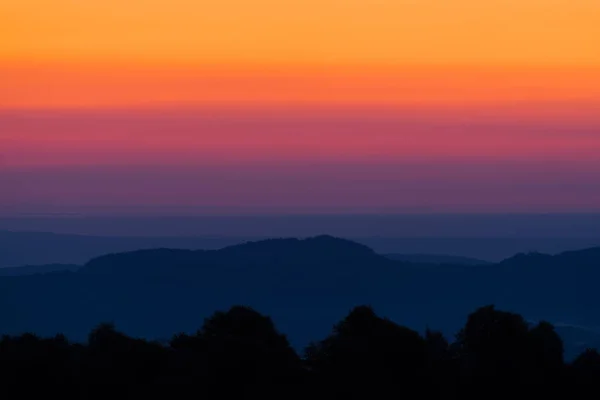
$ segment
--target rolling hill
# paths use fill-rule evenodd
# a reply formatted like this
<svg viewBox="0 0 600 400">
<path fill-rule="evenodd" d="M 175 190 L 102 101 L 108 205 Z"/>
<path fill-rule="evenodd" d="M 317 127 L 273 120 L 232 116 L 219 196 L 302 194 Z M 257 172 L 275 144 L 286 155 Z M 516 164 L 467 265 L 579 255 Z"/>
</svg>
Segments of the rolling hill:
<svg viewBox="0 0 600 400">
<path fill-rule="evenodd" d="M 567 326 L 589 327 L 600 326 L 600 297 L 595 288 L 600 276 L 600 249 L 589 249 L 555 255 L 521 254 L 497 264 L 481 266 L 410 263 L 389 259 L 358 243 L 329 236 L 320 236 L 306 239 L 274 239 L 240 244 L 217 250 L 192 250 L 156 249 L 110 254 L 94 258 L 77 270 L 41 275 L 0 277 L 0 327 L 4 333 L 34 332 L 45 335 L 62 332 L 77 340 L 83 340 L 92 327 L 103 321 L 113 322 L 123 331 L 134 336 L 165 339 L 180 331 L 195 331 L 203 319 L 217 309 L 225 309 L 236 304 L 245 304 L 270 315 L 295 346 L 302 347 L 310 340 L 325 335 L 339 316 L 358 304 L 370 304 L 380 313 L 414 329 L 437 328 L 450 337 L 462 326 L 467 315 L 476 308 L 488 304 L 520 313 L 530 320 L 545 320 Z M 583 346 L 575 336 L 585 337 L 584 342 L 591 343 L 590 331 L 572 330 L 568 332 L 567 354 L 572 356 L 573 349 Z"/>
</svg>

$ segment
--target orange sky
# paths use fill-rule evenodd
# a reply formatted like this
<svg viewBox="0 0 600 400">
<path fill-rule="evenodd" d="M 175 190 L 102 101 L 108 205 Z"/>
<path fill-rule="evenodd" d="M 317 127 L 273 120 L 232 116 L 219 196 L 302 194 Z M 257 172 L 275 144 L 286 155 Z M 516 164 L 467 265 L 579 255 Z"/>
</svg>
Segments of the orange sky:
<svg viewBox="0 0 600 400">
<path fill-rule="evenodd" d="M 61 204 L 68 208 L 82 202 L 144 204 L 154 201 L 264 206 L 268 200 L 284 208 L 291 204 L 342 206 L 349 202 L 369 208 L 384 204 L 419 206 L 428 202 L 439 211 L 460 203 L 462 209 L 508 210 L 527 205 L 530 209 L 599 210 L 600 192 L 596 178 L 600 172 L 600 0 L 0 0 L 0 204 Z M 256 185 L 260 186 L 268 199 L 257 197 Z"/>
<path fill-rule="evenodd" d="M 279 106 L 287 104 L 352 105 L 474 105 L 523 103 L 527 106 L 557 102 L 589 103 L 600 106 L 600 68 L 584 67 L 415 67 L 295 67 L 235 68 L 127 66 L 123 67 L 88 64 L 12 66 L 1 68 L 2 75 L 0 108 L 92 108 L 176 106 L 197 104 L 204 105 Z"/>
<path fill-rule="evenodd" d="M 400 104 L 488 102 L 600 99 L 600 3 L 596 0 L 271 0 L 128 0 L 0 0 L 0 108 L 39 108 L 124 107 L 170 103 L 242 103 L 372 103 Z"/>
<path fill-rule="evenodd" d="M 595 0 L 356 0 L 222 0 L 218 1 L 194 0 L 18 0 L 3 0 L 0 4 L 2 35 L 1 57 L 5 60 L 132 60 L 146 62 L 271 63 L 416 63 L 553 64 L 600 65 L 597 39 L 600 35 L 600 3 Z"/>
</svg>

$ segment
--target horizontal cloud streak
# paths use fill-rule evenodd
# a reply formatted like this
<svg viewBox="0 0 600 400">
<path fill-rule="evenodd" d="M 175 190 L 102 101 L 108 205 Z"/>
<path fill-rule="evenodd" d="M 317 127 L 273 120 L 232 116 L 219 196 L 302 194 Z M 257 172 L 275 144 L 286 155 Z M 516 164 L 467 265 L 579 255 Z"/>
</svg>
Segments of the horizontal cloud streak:
<svg viewBox="0 0 600 400">
<path fill-rule="evenodd" d="M 140 206 L 147 206 L 156 211 L 201 208 L 224 211 L 248 210 L 288 212 L 303 211 L 332 212 L 350 212 L 379 211 L 392 212 L 415 211 L 459 212 L 506 211 L 600 211 L 600 188 L 596 178 L 600 170 L 600 161 L 591 170 L 586 166 L 563 165 L 539 163 L 398 163 L 390 165 L 305 165 L 277 164 L 258 166 L 135 167 L 125 166 L 101 167 L 64 167 L 13 169 L 3 173 L 3 180 L 12 182 L 12 201 L 8 203 L 33 211 L 40 205 L 60 206 L 65 210 L 75 210 L 79 207 L 101 210 L 104 206 L 115 209 Z"/>
<path fill-rule="evenodd" d="M 600 118 L 592 114 L 523 115 L 517 110 L 496 109 L 426 110 L 378 110 L 365 108 L 328 110 L 252 110 L 106 111 L 20 111 L 0 113 L 0 125 L 3 165 L 0 175 L 2 190 L 0 205 L 7 209 L 41 213 L 56 208 L 67 212 L 79 209 L 150 207 L 155 211 L 201 208 L 226 212 L 261 210 L 326 212 L 417 211 L 455 212 L 516 211 L 600 211 L 600 186 L 596 183 L 600 172 Z"/>
<path fill-rule="evenodd" d="M 596 115 L 584 115 L 579 118 L 554 116 L 519 117 L 510 112 L 484 115 L 468 109 L 447 113 L 432 111 L 427 112 L 356 110 L 324 112 L 267 110 L 251 113 L 201 110 L 172 112 L 30 112 L 0 113 L 0 128 L 2 132 L 5 162 L 10 165 L 105 165 L 124 164 L 147 165 L 176 165 L 235 164 L 294 161 L 313 162 L 391 162 L 405 160 L 427 160 L 451 162 L 455 160 L 595 160 L 600 151 L 600 118 Z"/>
</svg>

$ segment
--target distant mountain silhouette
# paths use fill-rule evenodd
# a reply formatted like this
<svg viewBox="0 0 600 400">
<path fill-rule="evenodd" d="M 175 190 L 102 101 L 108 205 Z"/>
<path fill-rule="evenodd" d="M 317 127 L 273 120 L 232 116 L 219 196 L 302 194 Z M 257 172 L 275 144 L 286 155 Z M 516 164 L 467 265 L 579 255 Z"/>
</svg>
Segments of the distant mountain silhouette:
<svg viewBox="0 0 600 400">
<path fill-rule="evenodd" d="M 556 255 L 524 254 L 480 268 L 466 265 L 408 263 L 389 259 L 358 243 L 328 236 L 304 239 L 275 239 L 246 243 L 217 250 L 194 250 L 158 249 L 111 254 L 92 259 L 79 270 L 32 276 L 0 277 L 0 328 L 6 333 L 32 332 L 52 335 L 59 331 L 74 339 L 81 339 L 101 321 L 112 321 L 127 334 L 149 338 L 166 338 L 177 332 L 190 332 L 195 329 L 198 319 L 218 309 L 226 309 L 236 304 L 247 305 L 270 315 L 296 348 L 305 346 L 307 340 L 325 335 L 337 317 L 358 304 L 370 304 L 404 325 L 417 330 L 430 326 L 440 327 L 447 336 L 454 335 L 470 311 L 485 304 L 495 304 L 504 309 L 520 313 L 529 320 L 545 320 L 569 326 L 588 327 L 600 326 L 600 296 L 596 288 L 600 275 L 600 249 L 589 249 Z M 567 356 L 581 348 L 581 343 L 566 342 Z M 588 336 L 584 341 L 597 343 Z"/>
<path fill-rule="evenodd" d="M 133 251 L 141 249 L 171 248 L 215 250 L 253 240 L 262 240 L 266 237 L 224 236 L 190 236 L 140 237 L 118 236 L 92 236 L 35 232 L 0 231 L 0 268 L 28 265 L 40 265 L 53 263 L 82 265 L 92 258 L 106 254 Z M 364 244 L 381 254 L 438 255 L 475 258 L 484 260 L 499 261 L 516 253 L 533 249 L 554 254 L 564 250 L 590 247 L 599 242 L 592 239 L 552 238 L 482 237 L 366 237 L 345 237 L 359 243 Z"/>
<path fill-rule="evenodd" d="M 295 239 L 270 239 L 262 241 L 249 242 L 224 248 L 219 250 L 198 250 L 154 249 L 101 256 L 91 260 L 81 269 L 81 273 L 115 274 L 160 273 L 171 275 L 180 273 L 182 269 L 186 272 L 201 272 L 203 268 L 213 267 L 230 268 L 259 268 L 263 266 L 275 266 L 281 269 L 294 265 L 304 267 L 316 264 L 320 265 L 326 263 L 331 267 L 342 264 L 353 265 L 374 262 L 385 262 L 384 258 L 374 253 L 370 248 L 351 241 L 324 235 L 303 240 Z"/>
<path fill-rule="evenodd" d="M 553 256 L 541 253 L 535 252 L 531 252 L 529 253 L 520 253 L 501 261 L 500 265 L 507 266 L 516 266 L 526 264 L 529 266 L 540 265 L 544 265 L 549 263 L 553 263 Z"/>
<path fill-rule="evenodd" d="M 448 255 L 426 254 L 385 254 L 384 256 L 393 260 L 412 263 L 429 264 L 440 264 L 463 265 L 488 265 L 493 264 L 490 262 L 467 257 L 454 256 Z"/>
<path fill-rule="evenodd" d="M 156 248 L 216 249 L 244 242 L 252 238 L 246 237 L 123 237 L 72 235 L 39 232 L 16 232 L 0 230 L 0 268 L 11 267 L 19 267 L 23 265 L 39 265 L 52 263 L 71 264 L 83 264 L 94 257 L 100 256 L 104 254 Z"/>
</svg>

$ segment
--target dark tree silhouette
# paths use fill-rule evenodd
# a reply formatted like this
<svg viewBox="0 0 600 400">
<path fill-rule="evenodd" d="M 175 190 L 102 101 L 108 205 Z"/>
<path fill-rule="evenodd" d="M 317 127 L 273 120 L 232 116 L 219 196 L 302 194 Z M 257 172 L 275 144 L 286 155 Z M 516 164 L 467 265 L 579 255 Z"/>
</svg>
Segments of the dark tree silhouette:
<svg viewBox="0 0 600 400">
<path fill-rule="evenodd" d="M 81 366 L 82 378 L 85 387 L 82 391 L 87 398 L 101 399 L 113 396 L 115 386 L 120 387 L 123 395 L 149 397 L 153 392 L 152 387 L 156 385 L 166 373 L 168 365 L 168 357 L 167 350 L 161 345 L 144 340 L 131 338 L 115 329 L 114 325 L 106 323 L 98 326 L 90 333 Z"/>
<path fill-rule="evenodd" d="M 571 369 L 571 386 L 573 389 L 573 394 L 579 398 L 584 398 L 588 397 L 590 392 L 597 389 L 600 378 L 600 355 L 596 349 L 587 349 L 572 362 Z"/>
<path fill-rule="evenodd" d="M 428 382 L 429 395 L 443 397 L 447 399 L 455 396 L 459 377 L 458 374 L 458 361 L 453 355 L 450 343 L 446 339 L 441 332 L 433 331 L 427 328 L 424 336 L 427 354 L 427 365 L 429 377 Z"/>
<path fill-rule="evenodd" d="M 555 377 L 563 373 L 564 363 L 564 347 L 561 339 L 555 330 L 554 326 L 547 322 L 543 321 L 529 331 L 529 350 L 534 361 L 536 368 L 543 372 L 545 378 L 550 378 Z"/>
<path fill-rule="evenodd" d="M 218 390 L 221 395 L 239 395 L 260 389 L 264 396 L 278 387 L 291 384 L 300 378 L 301 369 L 300 359 L 291 347 L 285 336 L 277 332 L 271 319 L 248 307 L 236 306 L 225 312 L 217 312 L 211 317 L 206 319 L 202 328 L 193 336 L 182 334 L 175 336 L 171 342 L 171 347 L 179 353 L 187 353 L 193 356 L 183 357 L 183 366 L 195 376 L 205 376 L 205 386 L 212 390 Z"/>
<path fill-rule="evenodd" d="M 425 376 L 426 350 L 425 342 L 417 332 L 398 325 L 390 320 L 377 316 L 371 307 L 361 306 L 353 309 L 346 318 L 335 326 L 332 334 L 324 340 L 307 347 L 306 356 L 309 366 L 322 375 L 329 385 L 330 390 L 341 396 L 354 397 L 381 395 L 388 391 L 418 385 Z"/>
<path fill-rule="evenodd" d="M 460 354 L 463 378 L 467 379 L 466 384 L 472 388 L 478 383 L 485 383 L 486 387 L 494 387 L 494 392 L 485 395 L 492 398 L 500 398 L 518 390 L 523 395 L 531 395 L 556 392 L 560 389 L 556 383 L 564 378 L 563 344 L 550 323 L 542 322 L 531 329 L 522 316 L 514 313 L 499 311 L 490 305 L 477 310 L 469 316 L 466 326 L 457 336 L 457 347 Z M 473 397 L 481 396 L 481 393 L 471 393 Z"/>
<path fill-rule="evenodd" d="M 530 327 L 520 315 L 498 310 L 493 306 L 482 307 L 471 314 L 452 344 L 441 333 L 427 329 L 423 335 L 379 316 L 368 306 L 357 306 L 334 327 L 330 335 L 308 347 L 302 360 L 292 349 L 285 336 L 277 331 L 271 319 L 248 307 L 236 306 L 225 312 L 215 312 L 195 334 L 176 334 L 168 346 L 142 339 L 132 338 L 120 332 L 111 324 L 101 324 L 91 331 L 86 344 L 71 343 L 62 335 L 45 339 L 29 333 L 18 336 L 3 336 L 0 342 L 0 377 L 4 396 L 11 398 L 59 397 L 67 400 L 116 398 L 173 399 L 195 398 L 328 399 L 377 399 L 391 396 L 439 399 L 490 399 L 554 397 L 585 399 L 600 379 L 600 354 L 595 350 L 587 350 L 569 365 L 564 363 L 562 342 L 551 324 L 543 322 Z"/>
</svg>

